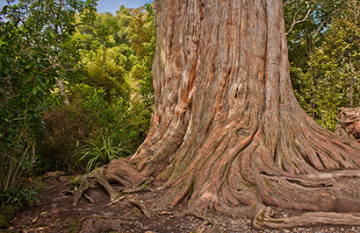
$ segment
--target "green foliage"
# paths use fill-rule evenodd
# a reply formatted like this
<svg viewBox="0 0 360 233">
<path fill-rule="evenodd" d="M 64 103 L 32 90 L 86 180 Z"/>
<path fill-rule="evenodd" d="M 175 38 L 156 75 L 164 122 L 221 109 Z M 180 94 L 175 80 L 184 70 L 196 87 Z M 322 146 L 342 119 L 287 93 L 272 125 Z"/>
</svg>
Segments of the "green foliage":
<svg viewBox="0 0 360 233">
<path fill-rule="evenodd" d="M 114 159 L 122 157 L 125 157 L 131 153 L 126 146 L 124 142 L 117 142 L 110 136 L 106 137 L 102 136 L 100 140 L 90 140 L 83 146 L 77 150 L 74 156 L 76 165 L 87 163 L 86 164 L 86 172 L 89 173 L 94 169 L 108 163 Z"/>
<path fill-rule="evenodd" d="M 44 146 L 54 145 L 58 151 L 48 152 L 43 154 L 61 155 L 52 160 L 69 163 L 56 158 L 60 157 L 67 158 L 72 155 L 68 152 L 75 149 L 73 146 L 67 146 L 61 142 L 66 140 L 59 140 L 52 128 L 56 128 L 63 133 L 64 137 L 76 143 L 77 148 L 83 148 L 85 141 L 99 144 L 100 137 L 111 137 L 116 141 L 126 142 L 127 153 L 134 152 L 146 136 L 149 125 L 152 110 L 153 100 L 152 77 L 151 72 L 152 60 L 155 47 L 155 35 L 154 12 L 151 4 L 143 8 L 132 10 L 121 7 L 116 16 L 109 14 L 97 14 L 94 25 L 81 25 L 73 36 L 73 40 L 80 41 L 85 44 L 81 52 L 82 57 L 81 62 L 83 70 L 84 78 L 68 82 L 66 88 L 71 106 L 66 107 L 76 111 L 77 120 L 82 119 L 86 121 L 86 140 L 76 140 L 76 134 L 65 133 L 64 126 L 56 127 L 46 126 L 48 132 L 43 134 Z M 135 27 L 135 22 L 140 23 L 142 28 Z M 73 128 L 71 122 L 67 122 L 68 128 Z M 56 110 L 61 113 L 64 106 Z M 61 118 L 67 119 L 63 113 Z M 56 143 L 48 143 L 49 139 Z M 60 148 L 70 148 L 69 151 Z"/>
<path fill-rule="evenodd" d="M 100 46 L 96 51 L 89 51 L 83 59 L 84 65 L 86 66 L 87 70 L 86 74 L 87 78 L 87 83 L 92 86 L 102 87 L 105 91 L 107 100 L 109 103 L 113 97 L 118 97 L 120 96 L 124 99 L 129 99 L 129 93 L 128 91 L 129 87 L 125 80 L 126 72 L 126 66 L 128 62 L 128 58 L 122 53 L 126 53 L 129 48 L 125 45 L 121 45 L 116 47 L 110 48 L 104 48 L 104 46 Z"/>
<path fill-rule="evenodd" d="M 103 134 L 103 135 L 107 135 L 114 134 L 126 136 L 129 132 L 127 130 L 130 124 L 131 116 L 129 116 L 130 107 L 129 102 L 119 97 L 111 102 L 109 103 L 107 100 L 107 95 L 105 91 L 101 88 L 97 88 L 90 86 L 86 84 L 79 84 L 74 86 L 71 90 L 70 98 L 74 106 L 78 106 L 79 110 L 83 112 L 83 114 L 87 116 L 87 120 L 89 127 L 91 130 L 91 135 L 96 136 Z"/>
<path fill-rule="evenodd" d="M 117 33 L 122 30 L 121 22 L 114 16 L 110 14 L 98 14 L 94 26 L 87 26 L 87 25 L 80 27 L 75 36 L 86 45 L 84 50 L 82 52 L 82 64 L 85 68 L 84 73 L 86 77 L 85 83 L 92 86 L 101 87 L 105 90 L 107 101 L 111 102 L 113 97 L 121 97 L 124 99 L 129 99 L 129 92 L 127 91 L 129 88 L 126 78 L 128 72 L 132 65 L 130 59 L 133 52 L 127 43 L 120 43 L 126 39 L 126 35 Z"/>
<path fill-rule="evenodd" d="M 144 104 L 146 108 L 149 112 L 151 114 L 154 101 L 154 92 L 152 82 L 152 64 L 155 48 L 156 42 L 155 19 L 155 12 L 153 6 L 150 4 L 145 5 L 146 12 L 143 12 L 136 15 L 133 22 L 130 25 L 130 36 L 132 43 L 132 47 L 137 55 L 137 56 L 133 58 L 133 63 L 134 65 L 131 71 L 130 76 L 132 80 L 138 81 L 137 87 L 142 97 Z"/>
<path fill-rule="evenodd" d="M 331 129 L 335 129 L 337 121 L 336 115 L 338 107 L 350 107 L 359 106 L 360 102 L 359 89 L 360 87 L 358 81 L 360 74 L 360 23 L 358 19 L 360 14 L 358 10 L 359 6 L 353 4 L 353 0 L 346 5 L 342 13 L 335 17 L 331 25 L 324 35 L 323 44 L 311 55 L 309 64 L 312 68 L 312 74 L 315 78 L 315 84 L 316 88 L 315 97 L 315 101 L 317 108 L 317 115 L 320 123 Z"/>
<path fill-rule="evenodd" d="M 305 110 L 309 114 L 322 125 L 329 129 L 334 130 L 336 126 L 338 108 L 355 106 L 359 106 L 359 89 L 358 84 L 359 70 L 358 59 L 359 43 L 359 5 L 358 1 L 347 0 L 331 1 L 304 1 L 284 1 L 285 5 L 285 17 L 288 35 L 287 36 L 289 48 L 289 58 L 291 65 L 291 79 L 295 94 L 301 105 Z"/>
<path fill-rule="evenodd" d="M 35 161 L 35 156 L 27 154 L 29 149 L 19 148 L 19 151 L 23 151 L 23 155 L 19 156 L 15 154 L 9 154 L 5 152 L 1 154 L 0 161 L 0 189 L 4 190 L 11 189 L 18 189 L 22 184 L 23 177 L 27 174 Z"/>
<path fill-rule="evenodd" d="M 0 153 L 5 165 L 0 168 L 4 177 L 12 177 L 9 182 L 15 184 L 22 183 L 15 181 L 31 170 L 41 173 L 50 170 L 60 170 L 71 171 L 75 169 L 72 157 L 73 152 L 87 142 L 99 140 L 101 134 L 107 138 L 111 136 L 114 140 L 127 142 L 125 148 L 133 152 L 146 136 L 149 125 L 153 102 L 151 68 L 155 42 L 154 12 L 151 5 L 142 8 L 129 10 L 121 6 L 116 15 L 95 13 L 95 1 L 89 0 L 84 1 L 70 0 L 65 1 L 47 0 L 22 0 L 17 4 L 6 6 L 0 15 L 0 53 L 7 55 L 0 57 L 1 70 L 0 97 L 4 100 L 0 104 Z M 141 28 L 136 28 L 137 23 L 141 23 Z"/>
<path fill-rule="evenodd" d="M 106 92 L 101 88 L 97 88 L 84 84 L 78 84 L 71 87 L 69 94 L 69 99 L 73 105 L 63 105 L 46 114 L 43 119 L 46 129 L 39 138 L 38 142 L 38 151 L 40 154 L 38 168 L 41 171 L 47 171 L 51 169 L 60 170 L 72 171 L 77 168 L 73 161 L 73 152 L 84 145 L 87 142 L 99 141 L 102 135 L 106 138 L 110 137 L 115 141 L 127 143 L 121 146 L 128 150 L 127 155 L 135 151 L 137 147 L 146 135 L 149 126 L 145 123 L 148 119 L 147 111 L 145 111 L 141 102 L 130 102 L 119 97 L 115 98 L 109 103 L 106 97 Z"/>
<path fill-rule="evenodd" d="M 89 18 L 93 15 L 94 5 L 93 1 L 87 0 L 86 2 L 74 0 L 61 1 L 51 0 L 20 0 L 18 4 L 5 5 L 0 14 L 0 64 L 0 115 L 0 186 L 2 198 L 2 202 L 7 203 L 27 201 L 31 201 L 34 195 L 32 191 L 22 187 L 22 178 L 31 171 L 36 164 L 36 137 L 44 131 L 44 124 L 41 120 L 43 113 L 53 107 L 58 98 L 53 98 L 54 88 L 58 79 L 66 75 L 70 77 L 79 75 L 72 68 L 79 56 L 78 48 L 76 43 L 71 43 L 71 36 L 74 30 L 76 12 L 80 12 L 85 17 Z"/>
<path fill-rule="evenodd" d="M 83 145 L 90 135 L 91 131 L 89 123 L 90 119 L 82 110 L 79 106 L 71 106 L 63 105 L 65 106 L 55 108 L 50 112 L 46 113 L 42 120 L 45 124 L 46 129 L 38 137 L 37 144 L 38 160 L 36 170 L 38 173 L 42 173 L 53 170 L 53 171 L 62 170 L 69 172 L 74 170 L 72 155 L 75 150 L 80 146 Z"/>
<path fill-rule="evenodd" d="M 19 209 L 18 205 L 14 204 L 10 204 L 0 207 L 0 229 L 2 228 L 6 228 L 11 227 L 11 220 L 15 217 L 17 212 Z"/>
<path fill-rule="evenodd" d="M 6 204 L 6 205 L 11 204 L 17 204 L 21 206 L 25 204 L 37 203 L 40 201 L 39 200 L 37 196 L 37 190 L 35 189 L 31 189 L 24 187 L 16 189 L 8 188 L 10 189 L 0 189 L 0 203 L 2 206 Z"/>
</svg>

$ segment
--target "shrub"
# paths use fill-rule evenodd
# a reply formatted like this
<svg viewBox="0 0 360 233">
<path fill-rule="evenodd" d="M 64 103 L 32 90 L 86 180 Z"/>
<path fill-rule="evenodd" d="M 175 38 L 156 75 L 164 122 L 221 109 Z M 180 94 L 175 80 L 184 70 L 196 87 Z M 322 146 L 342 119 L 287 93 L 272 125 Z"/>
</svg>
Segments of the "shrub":
<svg viewBox="0 0 360 233">
<path fill-rule="evenodd" d="M 119 142 L 117 143 L 114 141 L 112 136 L 104 137 L 102 135 L 100 140 L 90 140 L 83 146 L 78 149 L 74 155 L 75 163 L 79 166 L 86 164 L 86 172 L 89 173 L 95 168 L 102 166 L 110 162 L 114 159 L 127 156 L 131 153 L 123 142 Z"/>
<path fill-rule="evenodd" d="M 135 151 L 146 135 L 148 130 L 151 113 L 144 105 L 141 101 L 130 101 L 121 97 L 114 98 L 108 103 L 105 91 L 101 88 L 97 88 L 84 84 L 79 84 L 71 87 L 69 98 L 71 106 L 62 105 L 51 112 L 47 113 L 43 119 L 45 123 L 45 130 L 39 139 L 38 151 L 40 152 L 40 156 L 38 167 L 45 171 L 52 169 L 70 171 L 74 170 L 78 167 L 85 168 L 87 163 L 89 164 L 87 170 L 94 169 L 96 163 L 105 164 L 112 159 L 103 159 L 112 156 L 102 156 L 103 151 L 110 150 L 119 150 L 122 156 L 128 155 Z M 74 151 L 76 151 L 76 161 L 80 158 L 79 154 L 88 154 L 78 164 L 74 164 Z M 90 155 L 94 160 L 87 159 Z M 91 148 L 92 152 L 88 152 Z"/>
<path fill-rule="evenodd" d="M 36 203 L 40 201 L 39 200 L 37 196 L 37 190 L 24 187 L 20 187 L 22 188 L 14 189 L 10 188 L 5 190 L 1 189 L 0 190 L 0 202 L 3 206 L 6 204 L 17 204 L 22 206 L 23 205 L 36 202 Z"/>
<path fill-rule="evenodd" d="M 39 156 L 38 171 L 61 170 L 70 171 L 74 170 L 72 155 L 74 151 L 85 143 L 89 136 L 90 132 L 89 119 L 83 112 L 83 111 L 75 106 L 65 106 L 65 105 L 55 109 L 51 112 L 47 113 L 43 118 L 46 129 L 39 138 L 38 147 Z"/>
</svg>

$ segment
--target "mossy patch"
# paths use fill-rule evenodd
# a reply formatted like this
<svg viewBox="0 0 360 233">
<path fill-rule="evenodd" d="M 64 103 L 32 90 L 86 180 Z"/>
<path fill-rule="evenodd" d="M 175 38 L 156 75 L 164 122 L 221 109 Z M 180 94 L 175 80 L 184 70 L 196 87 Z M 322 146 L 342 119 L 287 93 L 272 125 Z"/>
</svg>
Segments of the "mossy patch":
<svg viewBox="0 0 360 233">
<path fill-rule="evenodd" d="M 15 216 L 15 215 L 19 208 L 17 205 L 13 204 L 9 205 L 7 205 L 3 207 L 0 208 L 0 228 L 7 228 L 11 226 L 10 220 L 12 220 Z"/>
</svg>

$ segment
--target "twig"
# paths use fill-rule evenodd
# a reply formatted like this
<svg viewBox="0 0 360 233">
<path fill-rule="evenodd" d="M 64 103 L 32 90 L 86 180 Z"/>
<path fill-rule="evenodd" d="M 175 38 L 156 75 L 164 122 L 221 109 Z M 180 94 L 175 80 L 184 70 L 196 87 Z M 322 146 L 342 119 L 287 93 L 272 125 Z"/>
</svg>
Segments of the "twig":
<svg viewBox="0 0 360 233">
<path fill-rule="evenodd" d="M 123 200 L 127 197 L 124 196 L 122 197 L 120 197 L 116 199 L 116 200 L 111 202 L 108 204 L 104 206 L 104 207 L 108 206 L 107 207 L 114 205 Z"/>
<path fill-rule="evenodd" d="M 154 190 L 152 188 L 142 187 L 138 187 L 134 188 L 128 188 L 120 189 L 120 192 L 129 194 L 132 193 L 140 192 L 145 191 L 153 192 Z"/>
</svg>

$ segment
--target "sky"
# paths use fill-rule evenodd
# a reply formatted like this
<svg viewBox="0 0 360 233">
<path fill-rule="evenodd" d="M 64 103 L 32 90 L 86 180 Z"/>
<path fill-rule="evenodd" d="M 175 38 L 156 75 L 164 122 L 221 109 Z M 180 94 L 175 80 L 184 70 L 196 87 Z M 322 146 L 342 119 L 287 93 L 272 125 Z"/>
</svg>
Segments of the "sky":
<svg viewBox="0 0 360 233">
<path fill-rule="evenodd" d="M 121 5 L 123 5 L 128 8 L 136 8 L 142 6 L 147 3 L 151 3 L 153 1 L 151 0 L 99 0 L 97 8 L 99 13 L 110 12 L 114 14 L 116 14 L 116 10 L 118 10 Z M 4 1 L 2 0 L 0 0 L 0 1 Z"/>
<path fill-rule="evenodd" d="M 116 10 L 118 10 L 121 5 L 123 5 L 128 8 L 136 8 L 144 5 L 144 4 L 153 2 L 153 0 L 99 0 L 97 8 L 99 13 L 110 12 L 114 14 L 115 15 L 116 14 Z M 6 0 L 0 0 L 0 11 L 5 4 L 6 4 Z"/>
</svg>

